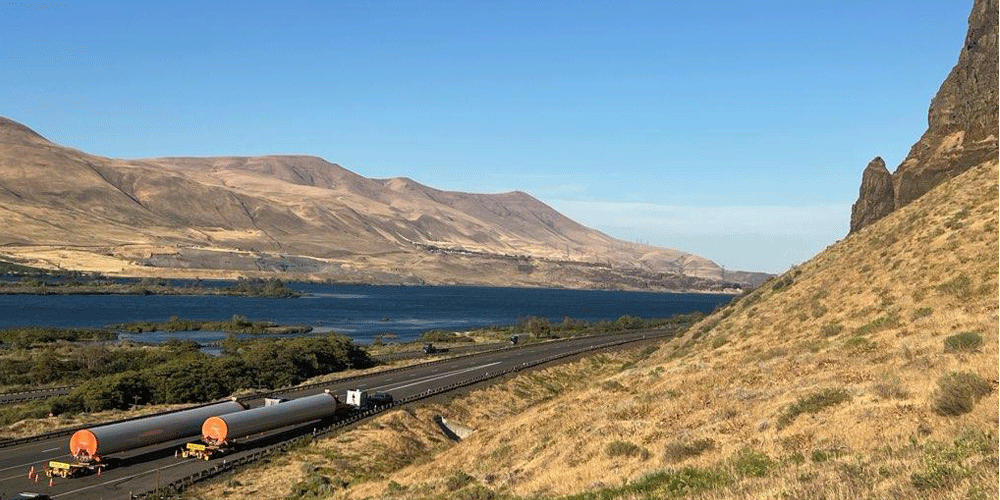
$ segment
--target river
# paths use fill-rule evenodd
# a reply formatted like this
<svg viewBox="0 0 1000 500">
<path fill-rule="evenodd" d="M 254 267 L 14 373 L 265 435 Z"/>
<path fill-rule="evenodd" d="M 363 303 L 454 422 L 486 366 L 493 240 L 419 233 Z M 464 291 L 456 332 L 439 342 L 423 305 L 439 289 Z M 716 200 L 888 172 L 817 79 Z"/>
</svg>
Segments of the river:
<svg viewBox="0 0 1000 500">
<path fill-rule="evenodd" d="M 0 295 L 0 329 L 18 326 L 101 327 L 114 323 L 141 321 L 165 321 L 172 315 L 187 319 L 222 320 L 238 314 L 253 320 L 312 326 L 315 333 L 335 332 L 350 336 L 360 343 L 369 343 L 378 334 L 393 333 L 401 340 L 410 340 L 431 329 L 466 330 L 481 327 L 515 324 L 519 317 L 537 316 L 560 322 L 565 316 L 588 320 L 608 320 L 627 315 L 651 318 L 698 311 L 709 313 L 718 305 L 731 301 L 732 295 L 485 287 L 455 286 L 376 286 L 291 283 L 290 287 L 307 293 L 301 298 L 279 299 L 215 296 L 127 295 Z M 133 336 L 137 340 L 158 342 L 174 337 L 206 342 L 225 338 L 221 332 L 160 332 Z"/>
</svg>

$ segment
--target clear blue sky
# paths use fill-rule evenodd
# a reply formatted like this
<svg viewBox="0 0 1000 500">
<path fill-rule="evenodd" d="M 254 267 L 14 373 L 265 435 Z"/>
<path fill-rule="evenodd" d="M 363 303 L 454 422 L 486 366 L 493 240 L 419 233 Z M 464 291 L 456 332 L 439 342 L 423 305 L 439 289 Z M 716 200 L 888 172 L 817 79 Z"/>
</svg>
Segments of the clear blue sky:
<svg viewBox="0 0 1000 500">
<path fill-rule="evenodd" d="M 971 0 L 769 1 L 536 1 L 433 2 L 360 0 L 349 2 L 175 2 L 138 6 L 131 3 L 0 3 L 0 114 L 27 124 L 58 143 L 107 156 L 314 154 L 370 177 L 406 176 L 437 188 L 478 192 L 527 191 L 580 222 L 621 238 L 692 251 L 733 269 L 780 271 L 805 260 L 846 234 L 863 167 L 874 155 L 882 155 L 893 170 L 925 128 L 928 102 L 955 62 L 963 42 Z"/>
</svg>

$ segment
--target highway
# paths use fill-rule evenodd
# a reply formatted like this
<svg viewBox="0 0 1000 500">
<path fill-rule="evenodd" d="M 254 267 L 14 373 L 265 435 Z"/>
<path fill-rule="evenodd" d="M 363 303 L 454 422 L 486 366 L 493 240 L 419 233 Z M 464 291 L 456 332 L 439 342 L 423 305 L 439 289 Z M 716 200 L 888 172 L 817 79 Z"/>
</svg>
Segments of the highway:
<svg viewBox="0 0 1000 500">
<path fill-rule="evenodd" d="M 39 399 L 46 399 L 54 396 L 66 394 L 72 391 L 73 386 L 65 386 L 63 387 L 58 387 L 7 393 L 0 393 L 0 405 L 7 404 L 14 404 Z"/>
<path fill-rule="evenodd" d="M 28 469 L 43 470 L 49 460 L 71 460 L 68 451 L 69 436 L 63 436 L 12 446 L 0 448 L 0 499 L 6 499 L 22 491 L 28 491 L 47 494 L 56 499 L 98 499 L 109 500 L 128 499 L 132 493 L 139 494 L 220 464 L 225 460 L 235 460 L 260 448 L 310 431 L 324 422 L 315 422 L 288 429 L 283 429 L 253 437 L 241 451 L 208 461 L 178 458 L 173 455 L 186 442 L 197 440 L 197 436 L 111 456 L 119 463 L 101 474 L 65 479 L 56 477 L 51 487 L 43 473 L 39 484 L 28 480 Z M 389 393 L 397 400 L 486 374 L 498 372 L 582 349 L 605 349 L 610 342 L 640 341 L 648 337 L 660 337 L 670 330 L 634 332 L 611 336 L 589 337 L 542 343 L 444 360 L 440 362 L 417 365 L 384 373 L 377 373 L 347 381 L 333 381 L 321 387 L 310 387 L 304 390 L 291 389 L 285 393 L 289 399 L 318 393 L 327 388 L 343 400 L 347 389 L 361 389 Z M 251 407 L 263 405 L 263 399 L 248 401 Z"/>
<path fill-rule="evenodd" d="M 21 403 L 34 400 L 39 400 L 61 395 L 69 394 L 76 386 L 63 386 L 15 392 L 0 393 L 0 405 Z M 508 345 L 504 343 L 493 343 L 491 344 L 478 344 L 448 347 L 441 351 L 453 354 L 464 354 L 498 349 Z M 434 354 L 428 354 L 421 350 L 375 355 L 370 356 L 375 361 L 381 363 L 432 356 Z"/>
</svg>

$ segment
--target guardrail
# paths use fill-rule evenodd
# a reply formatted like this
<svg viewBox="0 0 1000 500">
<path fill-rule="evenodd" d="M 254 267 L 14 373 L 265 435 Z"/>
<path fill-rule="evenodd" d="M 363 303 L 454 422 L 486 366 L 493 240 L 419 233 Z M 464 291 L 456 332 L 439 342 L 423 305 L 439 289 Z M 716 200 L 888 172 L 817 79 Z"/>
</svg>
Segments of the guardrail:
<svg viewBox="0 0 1000 500">
<path fill-rule="evenodd" d="M 39 399 L 44 399 L 52 396 L 65 394 L 77 386 L 59 386 L 55 387 L 4 393 L 0 393 L 0 404 L 10 404 L 24 402 Z"/>
<path fill-rule="evenodd" d="M 475 353 L 480 353 L 495 350 L 499 350 L 513 345 L 506 342 L 472 345 L 464 345 L 448 347 L 439 354 L 447 354 L 448 352 Z M 422 351 L 406 351 L 404 352 L 391 353 L 371 356 L 372 359 L 384 362 L 423 357 L 429 355 Z"/>
<path fill-rule="evenodd" d="M 242 456 L 231 461 L 226 460 L 207 469 L 194 473 L 171 482 L 158 489 L 131 496 L 136 500 L 168 499 L 179 493 L 185 488 L 195 483 L 218 475 L 240 466 L 255 462 L 278 452 L 286 452 L 295 447 L 307 444 L 315 438 L 332 432 L 390 409 L 475 384 L 561 359 L 592 351 L 649 339 L 673 336 L 672 332 L 607 343 L 558 354 L 528 363 L 498 371 L 490 372 L 468 379 L 426 391 L 370 409 L 353 413 L 336 421 L 323 428 L 314 428 L 311 433 L 291 439 L 287 441 L 265 447 L 250 454 Z"/>
</svg>

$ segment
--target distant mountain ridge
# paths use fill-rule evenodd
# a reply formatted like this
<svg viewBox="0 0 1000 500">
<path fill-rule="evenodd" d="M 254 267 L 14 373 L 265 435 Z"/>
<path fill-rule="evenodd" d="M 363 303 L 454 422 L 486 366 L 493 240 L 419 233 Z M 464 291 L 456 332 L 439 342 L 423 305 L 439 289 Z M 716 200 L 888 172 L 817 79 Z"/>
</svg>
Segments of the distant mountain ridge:
<svg viewBox="0 0 1000 500">
<path fill-rule="evenodd" d="M 756 283 L 768 275 L 726 271 L 710 260 L 686 252 L 624 242 L 577 223 L 525 193 L 473 194 L 438 190 L 405 178 L 369 179 L 317 157 L 299 156 L 121 159 L 104 158 L 56 145 L 22 124 L 0 116 L 0 221 L 7 229 L 0 236 L 0 255 L 28 263 L 125 275 L 160 275 L 214 277 L 282 273 L 292 278 L 374 283 L 482 284 L 492 285 L 701 290 L 732 288 L 732 283 Z"/>
</svg>

